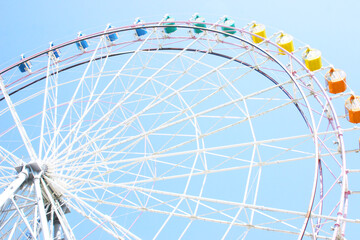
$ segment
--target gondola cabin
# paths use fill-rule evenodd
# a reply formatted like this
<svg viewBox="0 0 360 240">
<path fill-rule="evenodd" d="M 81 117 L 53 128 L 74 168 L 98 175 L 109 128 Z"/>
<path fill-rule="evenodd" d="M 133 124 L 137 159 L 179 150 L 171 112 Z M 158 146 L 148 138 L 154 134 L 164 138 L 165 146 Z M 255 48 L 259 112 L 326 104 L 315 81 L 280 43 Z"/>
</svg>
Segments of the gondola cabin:
<svg viewBox="0 0 360 240">
<path fill-rule="evenodd" d="M 178 28 L 172 25 L 175 25 L 175 19 L 169 16 L 170 15 L 165 15 L 164 19 L 164 23 L 163 24 L 168 27 L 165 27 L 164 30 L 166 34 L 170 34 L 176 31 L 177 29 Z"/>
<path fill-rule="evenodd" d="M 79 50 L 85 52 L 86 50 L 89 46 L 88 41 L 86 40 L 82 40 L 77 42 L 76 41 L 76 45 Z M 78 38 L 82 37 L 83 35 L 80 31 L 78 34 Z"/>
<path fill-rule="evenodd" d="M 227 17 L 224 17 L 223 21 L 223 25 L 225 26 L 221 27 L 222 31 L 223 31 L 230 34 L 234 34 L 236 33 L 235 26 L 235 22 L 234 20 Z M 225 34 L 223 35 L 226 37 L 229 35 Z"/>
<path fill-rule="evenodd" d="M 347 120 L 352 123 L 360 123 L 360 97 L 352 95 L 352 96 L 347 99 L 345 103 L 345 111 Z"/>
<path fill-rule="evenodd" d="M 137 28 L 136 30 L 135 28 L 136 34 L 139 37 L 143 36 L 147 34 L 147 30 L 144 28 Z M 143 25 L 144 22 L 139 18 L 136 18 L 134 24 L 137 25 Z"/>
<path fill-rule="evenodd" d="M 321 56 L 321 52 L 319 50 L 315 49 L 307 48 L 305 52 L 303 53 L 302 57 L 306 66 L 310 71 L 314 71 L 319 70 L 322 66 Z"/>
<path fill-rule="evenodd" d="M 345 91 L 347 87 L 346 84 L 346 74 L 343 70 L 331 68 L 330 71 L 325 74 L 325 78 L 327 89 L 330 93 L 335 94 L 340 93 Z"/>
<path fill-rule="evenodd" d="M 60 59 L 60 55 L 61 53 L 59 49 L 55 49 L 50 52 L 48 53 L 52 55 L 49 55 L 52 57 L 54 61 L 58 61 Z M 54 45 L 51 41 L 50 45 L 50 49 L 51 49 L 55 46 Z"/>
<path fill-rule="evenodd" d="M 265 38 L 266 38 L 266 32 L 265 25 L 261 24 L 253 23 L 250 28 L 250 32 L 253 34 L 257 35 L 257 36 L 252 35 L 252 38 L 253 42 L 257 44 L 262 42 L 263 40 L 262 38 L 256 37 L 259 36 Z"/>
<path fill-rule="evenodd" d="M 194 26 L 199 27 L 206 28 L 205 19 L 205 18 L 200 16 L 197 14 L 196 13 L 193 17 L 193 21 L 197 23 L 194 23 Z M 194 31 L 197 35 L 198 34 L 203 32 L 203 30 L 195 28 L 194 27 Z"/>
<path fill-rule="evenodd" d="M 278 45 L 283 48 L 287 51 L 291 53 L 294 51 L 294 47 L 293 38 L 291 35 L 282 33 L 281 32 L 280 37 L 279 35 L 276 39 L 277 46 Z M 279 54 L 284 55 L 285 55 L 285 52 L 283 50 L 279 49 Z"/>
<path fill-rule="evenodd" d="M 19 68 L 20 72 L 24 73 L 25 72 L 31 73 L 31 63 L 30 61 L 26 61 L 26 62 L 21 63 L 18 68 Z M 21 55 L 21 60 L 25 59 L 25 56 L 23 55 Z"/>
<path fill-rule="evenodd" d="M 116 33 L 112 33 L 108 34 L 105 36 L 107 40 L 111 43 L 112 43 L 118 39 L 118 33 L 114 32 Z M 110 25 L 108 25 L 106 29 L 106 31 L 111 29 L 113 27 Z"/>
</svg>

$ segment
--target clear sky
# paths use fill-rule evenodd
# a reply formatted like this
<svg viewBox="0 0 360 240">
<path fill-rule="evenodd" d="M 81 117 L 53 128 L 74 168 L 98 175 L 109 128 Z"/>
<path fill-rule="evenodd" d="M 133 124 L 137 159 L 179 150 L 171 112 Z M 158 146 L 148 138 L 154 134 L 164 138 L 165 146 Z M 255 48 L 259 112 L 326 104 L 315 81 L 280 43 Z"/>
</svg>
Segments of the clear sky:
<svg viewBox="0 0 360 240">
<path fill-rule="evenodd" d="M 299 40 L 311 46 L 320 50 L 325 58 L 336 67 L 344 70 L 347 74 L 347 81 L 352 90 L 360 95 L 360 83 L 359 64 L 360 44 L 357 43 L 360 36 L 359 28 L 360 18 L 360 1 L 354 0 L 337 1 L 333 0 L 260 0 L 254 1 L 232 0 L 197 0 L 167 1 L 163 0 L 153 1 L 137 0 L 133 1 L 115 0 L 99 0 L 77 1 L 73 0 L 51 1 L 46 0 L 28 1 L 0 1 L 1 12 L 0 17 L 1 40 L 0 51 L 0 70 L 19 60 L 19 56 L 23 53 L 28 55 L 47 48 L 49 42 L 53 41 L 58 44 L 74 38 L 79 30 L 88 33 L 104 29 L 107 23 L 111 23 L 115 26 L 127 25 L 132 24 L 136 17 L 142 17 L 145 21 L 160 20 L 166 12 L 181 20 L 189 19 L 193 13 L 198 12 L 207 19 L 214 21 L 226 14 L 243 22 L 255 20 L 270 28 L 282 30 L 289 33 Z M 350 209 L 358 213 L 360 200 L 358 196 L 350 197 Z M 348 235 L 350 239 L 355 239 L 360 233 L 353 230 Z M 353 162 L 349 165 L 360 169 L 360 165 Z M 360 183 L 357 188 L 352 190 L 360 190 Z M 360 215 L 352 217 L 360 219 Z M 343 108 L 339 110 L 343 115 Z"/>
</svg>

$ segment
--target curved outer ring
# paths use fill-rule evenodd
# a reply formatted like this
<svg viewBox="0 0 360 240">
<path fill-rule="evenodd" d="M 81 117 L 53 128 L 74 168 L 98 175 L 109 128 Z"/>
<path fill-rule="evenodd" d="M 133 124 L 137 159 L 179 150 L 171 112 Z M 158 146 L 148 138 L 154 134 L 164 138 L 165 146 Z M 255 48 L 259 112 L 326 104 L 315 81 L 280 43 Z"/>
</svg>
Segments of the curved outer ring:
<svg viewBox="0 0 360 240">
<path fill-rule="evenodd" d="M 347 204 L 344 203 L 347 201 L 347 186 L 346 163 L 345 149 L 342 130 L 337 117 L 335 109 L 325 90 L 311 71 L 307 69 L 303 63 L 291 53 L 271 41 L 247 31 L 243 29 L 229 27 L 219 24 L 203 23 L 208 26 L 224 27 L 231 28 L 241 33 L 243 33 L 260 38 L 275 47 L 282 50 L 287 55 L 305 69 L 320 89 L 332 113 L 339 141 L 339 145 L 341 150 L 342 162 L 342 175 L 343 179 L 341 195 L 337 220 L 335 226 L 333 237 L 334 238 L 338 235 L 343 233 L 345 226 L 343 219 L 347 212 Z M 238 36 L 214 29 L 205 28 L 194 26 L 196 22 L 188 21 L 174 21 L 174 27 L 189 29 L 198 29 L 226 35 L 243 42 L 257 49 L 270 58 L 280 66 L 293 82 L 303 97 L 310 114 L 311 122 L 313 126 L 312 131 L 315 147 L 315 169 L 312 194 L 306 217 L 298 239 L 302 239 L 309 221 L 315 197 L 316 191 L 317 179 L 319 172 L 319 155 L 317 131 L 310 105 L 301 88 L 289 71 L 275 58 L 269 53 L 258 45 Z M 106 31 L 99 32 L 71 40 L 48 49 L 42 51 L 20 61 L 0 71 L 0 79 L 2 74 L 3 74 L 25 62 L 46 54 L 53 50 L 62 48 L 82 40 L 86 40 L 108 34 L 144 28 L 165 28 L 166 24 L 161 26 L 162 22 L 153 22 L 151 23 L 144 23 L 140 25 L 132 25 L 123 27 L 113 28 Z M 342 230 L 339 232 L 340 226 Z"/>
</svg>

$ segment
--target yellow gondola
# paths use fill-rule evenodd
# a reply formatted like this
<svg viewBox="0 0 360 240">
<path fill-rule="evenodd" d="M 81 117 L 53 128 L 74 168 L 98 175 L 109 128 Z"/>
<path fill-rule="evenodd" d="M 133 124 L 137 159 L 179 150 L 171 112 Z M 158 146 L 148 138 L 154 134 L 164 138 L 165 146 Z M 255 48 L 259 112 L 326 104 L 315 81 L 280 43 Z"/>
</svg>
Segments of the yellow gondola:
<svg viewBox="0 0 360 240">
<path fill-rule="evenodd" d="M 307 49 L 303 54 L 302 56 L 306 66 L 310 71 L 314 71 L 319 70 L 322 66 L 321 57 L 321 53 L 319 50 L 315 49 L 307 48 Z"/>
<path fill-rule="evenodd" d="M 261 37 L 266 38 L 266 34 L 265 27 L 263 24 L 258 24 L 254 23 L 250 28 L 250 32 L 256 35 Z M 252 34 L 252 39 L 255 44 L 260 43 L 264 40 L 260 38 L 253 35 Z"/>
<path fill-rule="evenodd" d="M 285 49 L 287 51 L 291 53 L 294 51 L 293 37 L 291 35 L 282 33 L 276 39 L 276 43 L 281 47 Z M 280 49 L 278 54 L 285 55 L 284 51 Z"/>
</svg>

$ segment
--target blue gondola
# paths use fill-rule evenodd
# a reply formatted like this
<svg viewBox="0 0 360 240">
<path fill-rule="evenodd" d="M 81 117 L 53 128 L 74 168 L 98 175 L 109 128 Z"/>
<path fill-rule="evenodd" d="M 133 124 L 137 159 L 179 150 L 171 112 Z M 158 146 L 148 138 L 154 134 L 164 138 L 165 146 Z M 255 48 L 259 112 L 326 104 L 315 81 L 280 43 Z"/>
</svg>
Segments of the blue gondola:
<svg viewBox="0 0 360 240">
<path fill-rule="evenodd" d="M 136 31 L 136 35 L 139 37 L 143 36 L 143 35 L 147 34 L 147 30 L 143 28 L 139 28 L 134 31 Z M 144 23 L 140 18 L 136 18 L 134 24 L 139 25 L 140 25 Z"/>
<path fill-rule="evenodd" d="M 111 42 L 113 42 L 117 40 L 118 38 L 118 34 L 116 33 L 110 33 L 112 34 L 107 34 L 106 37 L 107 40 Z M 110 25 L 108 25 L 106 29 L 107 30 L 111 29 L 113 27 Z"/>
<path fill-rule="evenodd" d="M 82 40 L 78 42 L 76 42 L 76 44 L 77 48 L 82 51 L 86 51 L 86 49 L 87 49 L 89 45 L 87 40 Z M 83 36 L 81 32 L 78 33 L 78 37 L 79 39 L 82 35 Z"/>
<path fill-rule="evenodd" d="M 55 59 L 55 60 L 59 60 L 60 56 L 60 50 L 59 49 L 55 49 L 51 51 L 52 55 Z M 50 49 L 52 49 L 54 45 L 52 41 L 50 44 Z"/>
<path fill-rule="evenodd" d="M 31 65 L 30 61 L 28 61 L 21 63 L 19 66 L 19 68 L 20 72 L 24 73 L 25 72 L 29 72 L 30 74 L 31 70 Z M 21 60 L 25 59 L 24 55 L 21 55 Z"/>
</svg>

